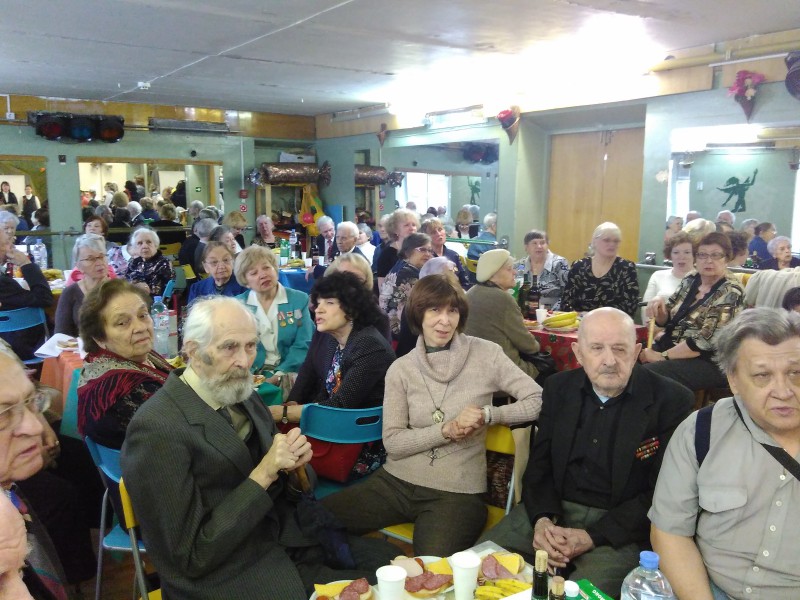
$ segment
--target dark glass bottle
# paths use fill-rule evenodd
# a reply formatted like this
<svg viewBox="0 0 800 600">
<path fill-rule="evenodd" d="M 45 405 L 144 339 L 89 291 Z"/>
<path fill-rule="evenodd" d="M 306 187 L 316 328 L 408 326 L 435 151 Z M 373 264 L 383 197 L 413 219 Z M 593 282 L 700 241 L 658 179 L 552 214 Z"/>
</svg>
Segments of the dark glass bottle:
<svg viewBox="0 0 800 600">
<path fill-rule="evenodd" d="M 565 600 L 564 582 L 565 584 L 564 578 L 559 576 L 555 576 L 552 581 L 552 585 L 549 596 L 549 600 Z"/>
<path fill-rule="evenodd" d="M 528 294 L 531 288 L 530 283 L 526 276 L 519 291 L 517 299 L 518 305 L 522 314 L 523 318 L 528 318 L 527 301 Z"/>
<path fill-rule="evenodd" d="M 537 550 L 535 555 L 532 593 L 531 600 L 548 600 L 548 584 L 547 567 L 548 555 L 546 551 L 542 550 Z"/>
<path fill-rule="evenodd" d="M 531 282 L 530 289 L 528 292 L 526 300 L 527 306 L 527 318 L 531 320 L 536 320 L 536 311 L 539 307 L 541 293 L 538 285 L 537 276 L 532 274 L 531 275 Z"/>
<path fill-rule="evenodd" d="M 312 266 L 317 266 L 319 263 L 319 250 L 317 244 L 312 240 L 309 241 L 311 248 L 311 256 Z"/>
</svg>

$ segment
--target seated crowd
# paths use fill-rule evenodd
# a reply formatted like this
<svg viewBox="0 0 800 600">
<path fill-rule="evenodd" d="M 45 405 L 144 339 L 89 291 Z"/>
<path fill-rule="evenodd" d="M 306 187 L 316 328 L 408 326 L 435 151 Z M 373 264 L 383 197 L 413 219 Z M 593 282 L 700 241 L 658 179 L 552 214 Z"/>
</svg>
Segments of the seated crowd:
<svg viewBox="0 0 800 600">
<path fill-rule="evenodd" d="M 282 285 L 272 218 L 261 216 L 251 246 L 241 237 L 246 222 L 190 203 L 191 233 L 182 243 L 179 261 L 206 275 L 190 287 L 179 362 L 158 355 L 150 306 L 174 276 L 172 260 L 161 252 L 154 203 L 133 198 L 134 189 L 109 194 L 111 207 L 145 219 L 122 247 L 108 241 L 109 222 L 101 215 L 89 218 L 73 249 L 73 274 L 55 309 L 56 332 L 80 337 L 86 355 L 78 383 L 77 423 L 80 434 L 121 453 L 121 466 L 148 554 L 167 599 L 308 598 L 317 583 L 364 577 L 374 584 L 375 570 L 403 551 L 390 542 L 364 534 L 402 523 L 413 523 L 413 554 L 445 557 L 488 539 L 532 562 L 536 550 L 547 550 L 550 571 L 574 580 L 587 579 L 614 598 L 642 549 L 655 549 L 679 600 L 795 599 L 800 585 L 796 523 L 791 518 L 800 490 L 800 289 L 787 292 L 783 309 L 745 308 L 743 283 L 727 269 L 742 241 L 710 222 L 668 220 L 664 252 L 672 267 L 654 274 L 644 295 L 643 320 L 651 325 L 653 344 L 643 348 L 646 329 L 633 323 L 641 305 L 636 266 L 618 254 L 622 233 L 614 223 L 601 223 L 592 234 L 587 256 L 572 263 L 550 250 L 547 232 L 535 230 L 525 235 L 522 260 L 495 246 L 498 218 L 491 212 L 476 233 L 477 215 L 465 206 L 454 224 L 436 209 L 421 217 L 405 207 L 380 220 L 374 239 L 370 227 L 323 217 L 316 223 L 319 266 L 309 270 L 310 294 Z M 24 331 L 0 346 L 0 484 L 13 504 L 0 500 L 0 598 L 67 598 L 95 572 L 88 530 L 98 526 L 100 482 L 82 445 L 61 456 L 69 470 L 39 481 L 68 447 L 46 418 L 48 389 L 29 379 L 15 353 L 26 359 L 42 340 Z M 326 473 L 315 470 L 320 442 L 301 432 L 309 405 L 348 410 L 382 407 L 382 438 L 349 452 L 342 488 L 311 506 L 300 498 Z M 543 307 L 583 314 L 570 348 L 580 368 L 540 375 L 535 360 L 540 349 L 511 293 L 522 278 L 535 278 Z M 518 454 L 522 501 L 487 531 L 487 430 L 494 425 L 531 430 L 529 448 Z M 28 290 L 4 272 L 0 276 L 1 309 L 51 305 L 54 298 L 40 269 L 14 247 L 15 223 L 0 221 L 0 259 L 20 270 Z M 789 242 L 764 240 L 778 270 L 792 265 Z M 730 397 L 694 412 L 697 391 L 730 388 Z M 318 518 L 321 512 L 334 517 L 343 531 L 334 548 Z M 55 490 L 63 490 L 71 512 L 52 510 Z M 448 246 L 446 231 L 456 232 L 468 251 Z M 171 222 L 170 204 L 161 204 L 158 216 Z"/>
</svg>

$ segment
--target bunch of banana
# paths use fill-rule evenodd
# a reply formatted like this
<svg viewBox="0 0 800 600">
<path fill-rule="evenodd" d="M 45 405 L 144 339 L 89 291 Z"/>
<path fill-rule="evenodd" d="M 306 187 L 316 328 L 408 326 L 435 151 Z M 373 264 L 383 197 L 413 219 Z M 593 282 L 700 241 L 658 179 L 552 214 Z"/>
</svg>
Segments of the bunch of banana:
<svg viewBox="0 0 800 600">
<path fill-rule="evenodd" d="M 498 600 L 532 588 L 532 584 L 514 579 L 499 579 L 497 580 L 488 580 L 485 585 L 476 587 L 475 597 L 481 600 Z"/>
<path fill-rule="evenodd" d="M 305 266 L 305 264 L 304 260 L 300 259 L 292 259 L 287 262 L 287 267 L 294 268 L 301 268 Z"/>
<path fill-rule="evenodd" d="M 541 324 L 549 329 L 572 328 L 576 327 L 578 324 L 578 313 L 574 311 L 571 312 L 561 313 L 545 319 Z"/>
</svg>

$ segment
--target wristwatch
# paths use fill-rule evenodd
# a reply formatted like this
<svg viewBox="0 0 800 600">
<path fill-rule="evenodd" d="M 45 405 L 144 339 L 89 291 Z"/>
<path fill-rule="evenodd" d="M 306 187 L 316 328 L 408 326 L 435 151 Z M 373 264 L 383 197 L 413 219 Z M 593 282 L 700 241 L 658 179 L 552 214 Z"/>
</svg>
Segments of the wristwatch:
<svg viewBox="0 0 800 600">
<path fill-rule="evenodd" d="M 662 352 L 661 351 L 661 355 L 664 359 L 665 360 L 670 360 L 670 358 L 666 350 Z"/>
<path fill-rule="evenodd" d="M 288 411 L 288 406 L 284 404 L 283 407 L 283 411 L 281 421 L 282 424 L 288 424 L 289 422 L 287 411 Z"/>
</svg>

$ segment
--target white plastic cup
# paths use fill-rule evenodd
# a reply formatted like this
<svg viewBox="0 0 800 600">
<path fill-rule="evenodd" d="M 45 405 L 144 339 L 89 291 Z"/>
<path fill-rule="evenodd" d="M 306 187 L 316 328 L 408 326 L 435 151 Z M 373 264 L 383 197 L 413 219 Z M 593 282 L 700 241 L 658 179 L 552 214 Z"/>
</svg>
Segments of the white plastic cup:
<svg viewBox="0 0 800 600">
<path fill-rule="evenodd" d="M 543 308 L 540 308 L 536 309 L 536 318 L 537 322 L 541 324 L 547 317 L 547 310 Z"/>
<path fill-rule="evenodd" d="M 405 593 L 404 587 L 407 573 L 402 567 L 394 565 L 388 565 L 378 568 L 376 572 L 379 600 L 403 600 Z"/>
<path fill-rule="evenodd" d="M 454 596 L 455 600 L 473 600 L 475 590 L 477 586 L 477 580 L 481 559 L 475 552 L 468 550 L 456 553 L 450 558 L 450 561 L 453 572 L 454 586 Z"/>
<path fill-rule="evenodd" d="M 307 256 L 307 253 L 305 251 L 301 251 L 301 258 L 304 260 L 306 260 Z"/>
<path fill-rule="evenodd" d="M 283 266 L 287 265 L 288 261 L 288 257 L 280 257 L 279 260 L 279 266 Z"/>
<path fill-rule="evenodd" d="M 304 263 L 306 268 L 311 267 L 312 265 L 312 258 L 304 258 Z"/>
</svg>

